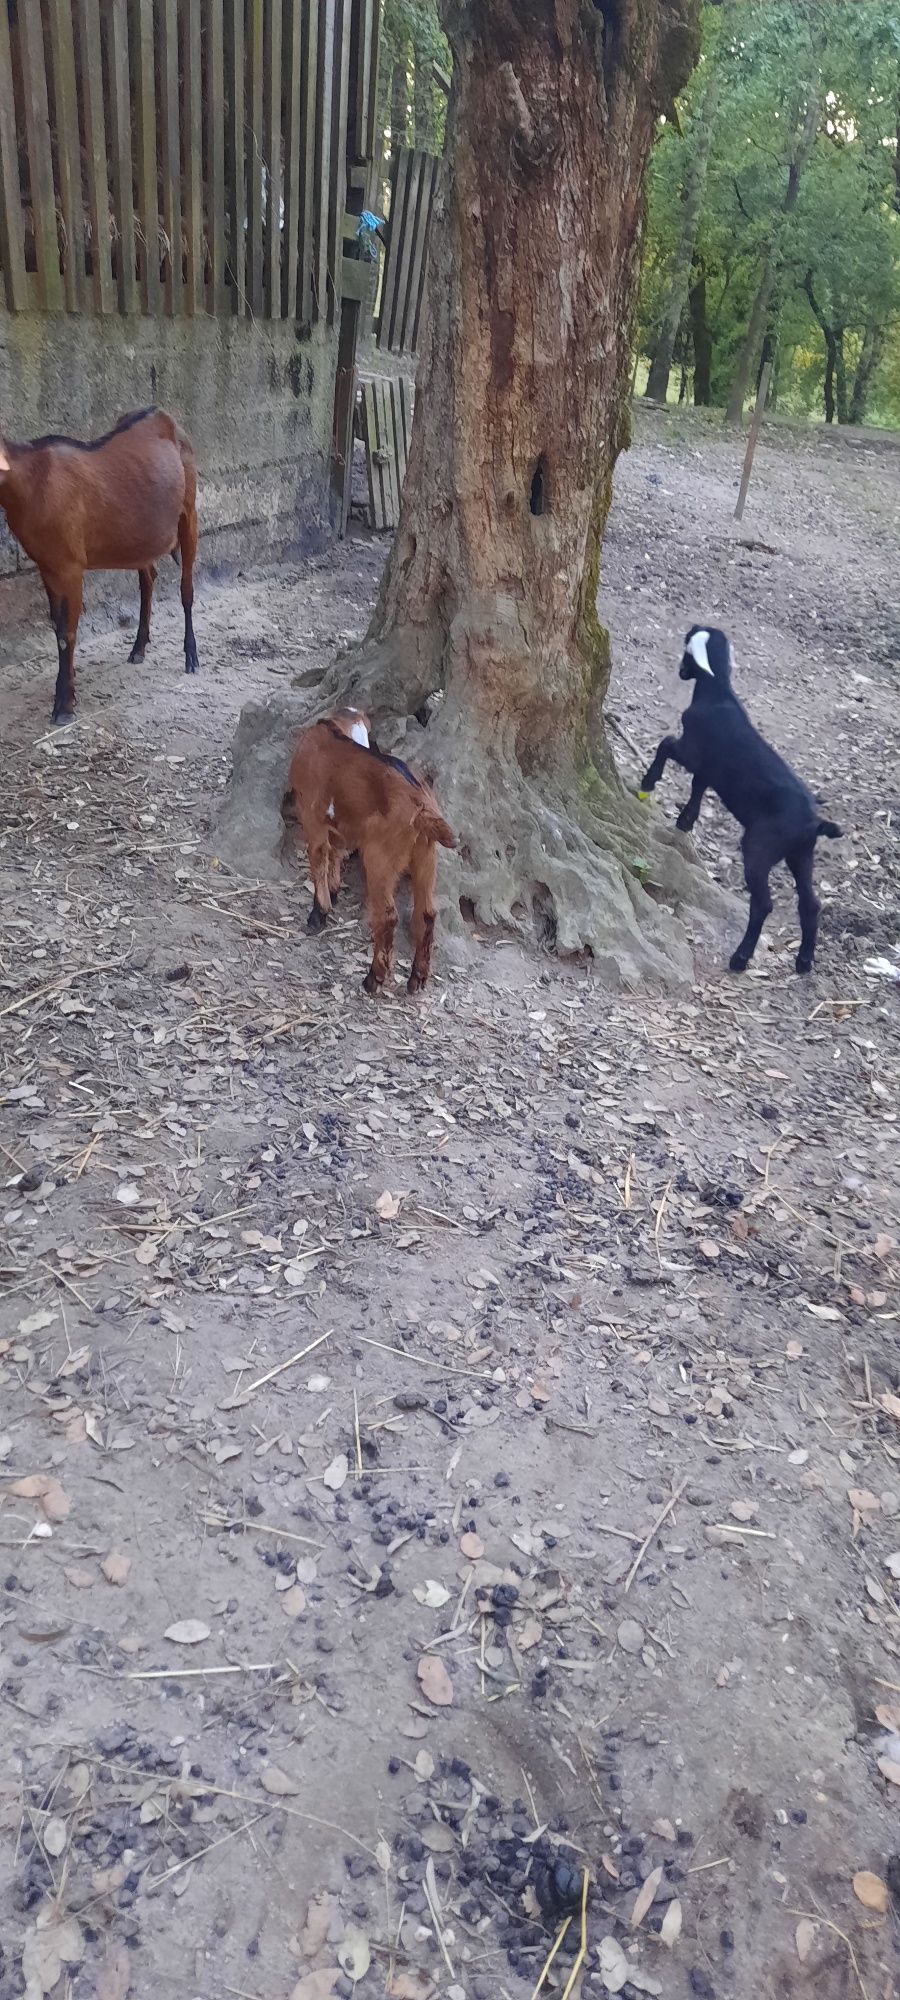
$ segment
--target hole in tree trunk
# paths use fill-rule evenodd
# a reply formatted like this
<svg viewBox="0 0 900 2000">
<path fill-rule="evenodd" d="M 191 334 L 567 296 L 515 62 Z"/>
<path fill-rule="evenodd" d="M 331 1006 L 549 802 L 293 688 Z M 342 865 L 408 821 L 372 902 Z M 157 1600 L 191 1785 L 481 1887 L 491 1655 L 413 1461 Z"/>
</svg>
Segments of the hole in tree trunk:
<svg viewBox="0 0 900 2000">
<path fill-rule="evenodd" d="M 530 496 L 530 511 L 533 516 L 540 516 L 544 514 L 546 507 L 546 462 L 543 453 L 537 461 L 532 478 Z"/>
<path fill-rule="evenodd" d="M 557 938 L 557 924 L 555 904 L 552 894 L 547 885 L 539 883 L 534 885 L 532 892 L 532 909 L 537 939 L 540 945 L 549 952 L 555 950 Z"/>
<path fill-rule="evenodd" d="M 465 922 L 474 924 L 475 920 L 475 906 L 473 900 L 466 896 L 462 896 L 459 900 L 460 913 Z"/>
</svg>

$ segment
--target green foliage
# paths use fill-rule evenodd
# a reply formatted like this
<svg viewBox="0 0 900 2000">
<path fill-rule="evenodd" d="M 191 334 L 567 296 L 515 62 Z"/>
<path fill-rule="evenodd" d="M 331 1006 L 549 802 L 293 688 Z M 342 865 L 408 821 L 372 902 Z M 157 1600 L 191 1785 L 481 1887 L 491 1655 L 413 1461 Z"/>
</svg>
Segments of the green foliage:
<svg viewBox="0 0 900 2000">
<path fill-rule="evenodd" d="M 434 63 L 448 71 L 450 63 L 449 48 L 440 26 L 437 0 L 383 0 L 381 52 L 379 74 L 379 108 L 386 141 L 386 157 L 396 139 L 438 151 L 442 147 L 446 102 L 445 95 L 431 74 Z M 394 85 L 403 78 L 400 89 L 404 110 L 401 130 L 394 130 Z"/>
<path fill-rule="evenodd" d="M 712 399 L 724 403 L 767 257 L 775 270 L 769 330 L 777 339 L 778 405 L 801 414 L 821 415 L 828 343 L 847 382 L 845 415 L 861 361 L 871 369 L 866 420 L 900 424 L 900 10 L 893 0 L 764 0 L 731 0 L 704 13 L 702 61 L 679 105 L 680 132 L 666 127 L 653 157 L 638 333 L 640 353 L 651 354 L 663 315 L 676 243 L 694 120 L 710 62 L 719 66 L 718 110 L 695 248 L 695 270 L 706 278 L 707 323 L 713 340 Z M 821 107 L 816 141 L 799 177 L 796 205 L 784 214 L 788 177 L 810 90 Z M 685 315 L 676 363 L 691 364 L 690 326 Z"/>
</svg>

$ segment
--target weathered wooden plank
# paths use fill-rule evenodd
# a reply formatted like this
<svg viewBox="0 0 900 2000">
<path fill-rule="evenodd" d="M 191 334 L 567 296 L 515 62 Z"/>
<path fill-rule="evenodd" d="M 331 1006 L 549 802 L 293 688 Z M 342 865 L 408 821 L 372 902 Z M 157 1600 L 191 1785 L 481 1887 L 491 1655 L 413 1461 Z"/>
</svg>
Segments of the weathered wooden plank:
<svg viewBox="0 0 900 2000">
<path fill-rule="evenodd" d="M 392 352 L 403 353 L 406 343 L 406 328 L 409 311 L 411 277 L 416 251 L 425 163 L 423 154 L 413 151 L 410 156 L 408 187 L 401 236 L 401 249 L 398 272 L 394 324 L 392 330 Z"/>
<path fill-rule="evenodd" d="M 163 224 L 168 242 L 165 289 L 167 310 L 171 316 L 180 316 L 183 303 L 183 267 L 179 89 L 178 0 L 158 0 L 159 65 L 161 85 L 161 127 Z"/>
<path fill-rule="evenodd" d="M 282 0 L 265 0 L 265 73 L 263 119 L 263 151 L 265 174 L 264 297 L 266 314 L 271 318 L 280 318 L 282 309 L 281 293 L 282 122 L 281 117 L 282 81 L 282 33 L 283 11 Z"/>
<path fill-rule="evenodd" d="M 205 257 L 203 209 L 203 129 L 201 0 L 182 0 L 182 114 L 184 130 L 184 194 L 186 250 L 186 310 L 192 316 L 202 315 L 206 308 Z"/>
<path fill-rule="evenodd" d="M 343 221 L 347 196 L 347 127 L 349 98 L 352 0 L 337 0 L 335 19 L 334 74 L 332 107 L 331 171 L 328 192 L 329 208 L 329 320 L 333 319 L 339 307 L 342 257 L 343 253 Z"/>
<path fill-rule="evenodd" d="M 329 224 L 330 202 L 329 197 L 332 168 L 332 144 L 336 13 L 339 0 L 319 0 L 319 20 L 317 64 L 314 225 L 315 237 L 314 312 L 322 321 L 327 317 L 329 305 L 329 255 L 330 247 Z"/>
<path fill-rule="evenodd" d="M 79 0 L 80 45 L 89 206 L 91 220 L 93 287 L 95 308 L 101 315 L 116 311 L 116 292 L 112 277 L 106 127 L 99 0 Z"/>
<path fill-rule="evenodd" d="M 50 137 L 48 97 L 40 0 L 20 0 L 18 21 L 35 251 L 40 301 L 45 310 L 62 310 L 65 302 L 60 267 L 55 191 Z"/>
<path fill-rule="evenodd" d="M 48 0 L 47 11 L 49 19 L 55 113 L 55 130 L 60 204 L 65 235 L 63 266 L 65 298 L 68 311 L 83 310 L 85 271 L 84 248 L 84 218 L 72 6 L 70 0 Z"/>
<path fill-rule="evenodd" d="M 158 315 L 161 301 L 157 142 L 155 93 L 155 48 L 153 0 L 131 0 L 133 22 L 134 88 L 136 157 L 142 302 L 144 310 L 152 316 Z"/>
<path fill-rule="evenodd" d="M 428 251 L 436 186 L 440 163 L 436 157 L 424 155 L 419 204 L 417 215 L 407 303 L 404 318 L 403 350 L 413 353 L 417 352 L 425 287 Z"/>
<path fill-rule="evenodd" d="M 315 308 L 315 237 L 314 214 L 316 163 L 316 111 L 318 72 L 319 0 L 303 0 L 303 62 L 301 86 L 300 171 L 300 234 L 298 258 L 299 266 L 299 315 L 303 324 L 311 324 Z"/>
<path fill-rule="evenodd" d="M 369 499 L 369 526 L 374 529 L 377 527 L 378 495 L 373 439 L 373 384 L 367 380 L 362 386 L 361 409 L 361 426 L 365 450 L 366 468 Z"/>
<path fill-rule="evenodd" d="M 390 350 L 391 332 L 395 314 L 398 276 L 402 245 L 403 220 L 409 170 L 409 150 L 397 147 L 392 156 L 390 178 L 390 200 L 386 256 L 383 269 L 377 339 L 379 347 Z"/>
<path fill-rule="evenodd" d="M 303 51 L 303 18 L 300 0 L 286 0 L 284 43 L 285 101 L 284 152 L 284 253 L 282 299 L 282 311 L 288 317 L 296 317 L 298 312 L 297 287 L 300 229 L 301 103 Z"/>
<path fill-rule="evenodd" d="M 374 0 L 353 0 L 353 52 L 352 101 L 350 110 L 349 153 L 354 160 L 361 161 L 371 157 L 371 118 L 373 105 L 372 74 L 377 61 L 377 35 L 381 9 Z"/>
<path fill-rule="evenodd" d="M 205 46 L 205 78 L 204 101 L 206 132 L 205 158 L 206 162 L 207 231 L 209 249 L 211 309 L 214 313 L 223 313 L 226 307 L 225 282 L 225 189 L 224 156 L 225 119 L 224 104 L 224 48 L 222 0 L 205 0 L 204 36 Z"/>
<path fill-rule="evenodd" d="M 29 292 L 24 255 L 23 220 L 18 158 L 18 150 L 8 13 L 6 7 L 0 7 L 0 257 L 7 309 L 21 312 L 28 308 Z"/>
<path fill-rule="evenodd" d="M 254 316 L 261 315 L 263 303 L 263 189 L 262 166 L 264 72 L 264 0 L 248 0 L 247 43 L 249 106 L 249 127 L 247 139 L 248 182 L 247 287 L 250 309 Z"/>
<path fill-rule="evenodd" d="M 109 150 L 117 233 L 118 296 L 120 309 L 125 314 L 136 314 L 141 307 L 137 275 L 134 205 L 130 70 L 127 0 L 108 0 L 105 16 L 106 24 L 109 88 Z"/>
<path fill-rule="evenodd" d="M 388 501 L 389 516 L 387 524 L 391 528 L 395 527 L 399 518 L 399 496 L 397 470 L 396 445 L 393 424 L 393 381 L 384 380 L 380 385 L 380 412 L 379 427 L 382 451 L 385 458 L 385 479 Z"/>
<path fill-rule="evenodd" d="M 234 313 L 242 314 L 245 308 L 247 208 L 246 204 L 245 105 L 244 0 L 226 0 L 225 47 L 226 75 L 226 119 L 227 251 Z"/>
</svg>

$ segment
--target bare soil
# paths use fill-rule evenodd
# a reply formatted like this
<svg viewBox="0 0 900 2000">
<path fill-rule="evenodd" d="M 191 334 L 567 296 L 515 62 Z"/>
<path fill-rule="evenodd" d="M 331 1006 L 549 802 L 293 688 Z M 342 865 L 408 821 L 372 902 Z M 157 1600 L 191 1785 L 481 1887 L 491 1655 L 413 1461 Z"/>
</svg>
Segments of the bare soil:
<svg viewBox="0 0 900 2000">
<path fill-rule="evenodd" d="M 272 1999 L 527 2000 L 587 1870 L 587 1957 L 571 1989 L 579 1914 L 548 1974 L 547 1991 L 707 2000 L 894 2000 L 900 1938 L 900 1488 L 897 985 L 865 969 L 900 941 L 896 724 L 900 645 L 896 573 L 900 456 L 890 443 L 771 432 L 761 446 L 745 523 L 731 522 L 741 446 L 699 419 L 639 415 L 635 447 L 620 465 L 601 596 L 617 659 L 610 705 L 623 772 L 632 782 L 684 702 L 676 671 L 683 631 L 699 617 L 728 627 L 747 704 L 847 830 L 818 854 L 824 920 L 816 975 L 794 977 L 795 913 L 785 880 L 755 969 L 738 981 L 706 944 L 688 994 L 609 996 L 590 972 L 473 935 L 465 957 L 443 956 L 423 1004 L 362 995 L 366 942 L 353 883 L 327 936 L 307 939 L 302 869 L 261 890 L 215 865 L 214 814 L 240 704 L 361 635 L 385 550 L 361 540 L 300 566 L 200 582 L 200 677 L 181 676 L 177 574 L 162 578 L 148 663 L 125 665 L 138 605 L 130 584 L 83 629 L 76 728 L 49 734 L 54 651 L 34 580 L 7 585 L 3 598 L 0 946 L 0 1541 L 0 1836 L 0 1995 Z M 724 884 L 740 888 L 735 827 L 710 803 L 695 846 Z M 672 777 L 652 809 L 673 818 L 683 791 Z"/>
</svg>

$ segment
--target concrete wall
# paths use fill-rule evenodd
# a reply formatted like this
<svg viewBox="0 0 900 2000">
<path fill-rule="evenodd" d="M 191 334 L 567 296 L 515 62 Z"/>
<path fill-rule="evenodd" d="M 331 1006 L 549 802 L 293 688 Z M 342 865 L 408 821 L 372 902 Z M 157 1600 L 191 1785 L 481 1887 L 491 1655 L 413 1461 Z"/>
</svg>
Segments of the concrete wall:
<svg viewBox="0 0 900 2000">
<path fill-rule="evenodd" d="M 176 320 L 36 314 L 10 315 L 0 311 L 0 429 L 17 442 L 52 431 L 85 437 L 102 433 L 125 411 L 156 402 L 168 408 L 192 435 L 200 471 L 201 564 L 248 561 L 319 542 L 328 531 L 328 484 L 336 351 L 335 335 L 325 326 L 299 342 L 293 324 L 207 318 Z M 0 577 L 14 572 L 18 561 L 0 512 Z"/>
</svg>

